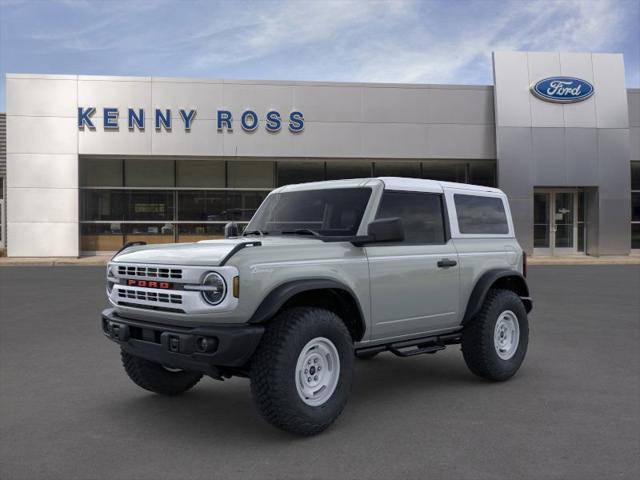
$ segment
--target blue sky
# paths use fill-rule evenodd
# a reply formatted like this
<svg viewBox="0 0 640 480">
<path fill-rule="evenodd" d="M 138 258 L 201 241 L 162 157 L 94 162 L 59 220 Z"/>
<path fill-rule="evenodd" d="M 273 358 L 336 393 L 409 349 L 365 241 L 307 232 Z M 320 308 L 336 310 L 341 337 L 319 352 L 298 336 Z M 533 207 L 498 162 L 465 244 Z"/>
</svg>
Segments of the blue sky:
<svg viewBox="0 0 640 480">
<path fill-rule="evenodd" d="M 315 80 L 429 83 L 492 84 L 490 52 L 496 50 L 569 51 L 620 52 L 624 54 L 628 86 L 640 87 L 640 0 L 527 0 L 505 1 L 479 0 L 375 0 L 361 1 L 339 0 L 240 1 L 156 0 L 0 0 L 0 72 L 2 76 L 0 111 L 4 111 L 4 74 L 10 72 L 199 77 L 212 78 Z"/>
</svg>

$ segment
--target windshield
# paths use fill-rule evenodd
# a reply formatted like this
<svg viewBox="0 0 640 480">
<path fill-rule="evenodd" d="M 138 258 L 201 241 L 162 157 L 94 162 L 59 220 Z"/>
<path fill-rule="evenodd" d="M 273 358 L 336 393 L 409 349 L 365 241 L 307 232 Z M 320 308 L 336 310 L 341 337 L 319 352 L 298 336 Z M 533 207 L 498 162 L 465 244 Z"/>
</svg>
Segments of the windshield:
<svg viewBox="0 0 640 480">
<path fill-rule="evenodd" d="M 245 234 L 288 234 L 334 236 L 355 236 L 371 194 L 371 188 L 338 188 L 334 189 L 310 190 L 278 193 L 270 195 L 266 198 L 245 230 Z"/>
</svg>

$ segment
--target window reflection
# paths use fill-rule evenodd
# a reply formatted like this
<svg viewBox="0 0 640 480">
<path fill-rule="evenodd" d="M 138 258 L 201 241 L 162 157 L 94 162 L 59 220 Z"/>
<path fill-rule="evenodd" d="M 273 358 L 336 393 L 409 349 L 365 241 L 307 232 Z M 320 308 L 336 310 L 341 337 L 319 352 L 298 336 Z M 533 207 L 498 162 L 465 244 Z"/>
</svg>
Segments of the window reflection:
<svg viewBox="0 0 640 480">
<path fill-rule="evenodd" d="M 250 220 L 270 190 L 276 186 L 333 179 L 385 176 L 418 177 L 492 185 L 495 180 L 495 162 L 475 161 L 363 160 L 310 160 L 286 159 L 275 162 L 262 160 L 186 159 L 149 158 L 139 159 L 84 157 L 80 159 L 80 230 L 82 251 L 116 251 L 127 241 L 146 241 L 151 244 L 222 237 L 224 224 L 229 221 L 239 222 L 242 228 Z"/>
<path fill-rule="evenodd" d="M 317 181 L 321 181 L 325 179 L 324 162 L 303 162 L 283 161 L 277 163 L 277 182 L 278 186 Z"/>
<path fill-rule="evenodd" d="M 420 178 L 421 175 L 420 162 L 387 161 L 375 161 L 375 175 L 378 176 L 406 177 L 415 178 Z"/>
</svg>

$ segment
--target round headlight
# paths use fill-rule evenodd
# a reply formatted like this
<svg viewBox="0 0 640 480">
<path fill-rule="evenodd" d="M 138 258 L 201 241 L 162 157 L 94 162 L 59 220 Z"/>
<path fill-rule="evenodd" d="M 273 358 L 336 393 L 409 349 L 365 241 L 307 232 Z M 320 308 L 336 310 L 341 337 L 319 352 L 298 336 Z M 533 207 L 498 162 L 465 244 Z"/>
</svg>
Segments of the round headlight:
<svg viewBox="0 0 640 480">
<path fill-rule="evenodd" d="M 216 305 L 220 303 L 224 298 L 226 294 L 226 284 L 222 276 L 215 272 L 211 272 L 204 277 L 203 286 L 207 289 L 202 291 L 202 296 L 209 304 Z"/>
</svg>

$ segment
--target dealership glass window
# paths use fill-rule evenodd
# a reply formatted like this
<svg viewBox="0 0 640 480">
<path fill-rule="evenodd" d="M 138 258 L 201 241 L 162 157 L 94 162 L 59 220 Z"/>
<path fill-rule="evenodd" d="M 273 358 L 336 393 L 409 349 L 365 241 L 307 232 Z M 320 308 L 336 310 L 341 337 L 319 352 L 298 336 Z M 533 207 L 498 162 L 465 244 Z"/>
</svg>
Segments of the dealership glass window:
<svg viewBox="0 0 640 480">
<path fill-rule="evenodd" d="M 464 163 L 452 161 L 439 161 L 435 162 L 422 162 L 422 178 L 443 181 L 457 182 L 466 183 L 467 179 L 466 170 L 467 172 L 467 163 Z"/>
<path fill-rule="evenodd" d="M 108 189 L 92 190 L 84 189 L 81 190 L 80 207 L 80 218 L 84 221 L 119 221 L 125 219 L 126 201 L 126 194 L 124 190 Z"/>
<path fill-rule="evenodd" d="M 130 187 L 173 187 L 175 184 L 174 171 L 175 165 L 174 161 L 155 159 L 127 159 L 125 162 L 125 173 L 124 171 L 125 186 Z"/>
<path fill-rule="evenodd" d="M 177 191 L 178 201 L 178 212 L 177 219 L 180 221 L 202 221 L 225 220 L 225 191 L 213 191 L 203 190 L 201 191 Z"/>
<path fill-rule="evenodd" d="M 273 188 L 274 184 L 274 163 L 269 161 L 236 161 L 227 163 L 228 173 L 228 188 Z"/>
<path fill-rule="evenodd" d="M 632 217 L 632 222 L 640 222 L 640 191 L 636 191 L 631 193 L 632 208 L 631 219 Z"/>
<path fill-rule="evenodd" d="M 125 219 L 131 221 L 160 221 L 158 220 L 168 221 L 173 220 L 174 214 L 174 193 L 171 191 L 157 190 L 133 190 L 126 193 L 126 203 L 127 209 Z"/>
<path fill-rule="evenodd" d="M 330 180 L 356 178 L 367 178 L 372 176 L 372 169 L 371 162 L 365 161 L 328 161 L 326 164 L 326 179 Z"/>
<path fill-rule="evenodd" d="M 325 179 L 325 162 L 303 162 L 283 161 L 281 162 L 277 162 L 277 185 L 280 186 L 291 184 L 302 183 L 316 181 L 321 181 Z"/>
<path fill-rule="evenodd" d="M 632 232 L 631 231 L 632 236 L 631 243 L 631 248 L 635 250 L 640 248 L 640 223 L 633 223 L 631 228 Z"/>
<path fill-rule="evenodd" d="M 178 234 L 177 239 L 178 242 L 193 242 L 198 241 L 224 238 L 224 224 L 201 224 L 195 223 L 193 224 L 189 223 L 187 224 L 181 223 L 177 225 Z"/>
<path fill-rule="evenodd" d="M 123 185 L 123 159 L 101 159 L 85 158 L 80 160 L 79 164 L 80 176 L 80 186 L 94 186 L 99 187 L 101 186 L 116 187 Z"/>
<path fill-rule="evenodd" d="M 355 160 L 323 161 L 286 160 L 277 162 L 211 159 L 178 159 L 154 158 L 136 159 L 84 157 L 80 159 L 80 199 L 81 241 L 83 251 L 116 251 L 124 242 L 146 236 L 155 241 L 184 241 L 221 235 L 224 224 L 232 219 L 244 227 L 272 187 L 281 185 L 329 179 L 387 176 L 420 177 L 423 169 L 425 178 L 460 181 L 466 181 L 469 172 L 495 171 L 495 164 L 488 162 L 438 161 L 410 161 L 381 160 L 376 162 Z M 156 224 L 164 226 L 164 230 L 155 228 Z M 138 225 L 134 232 L 129 225 Z M 474 183 L 486 183 L 477 179 Z"/>
<path fill-rule="evenodd" d="M 640 162 L 631 162 L 631 248 L 635 250 L 640 250 Z"/>
<path fill-rule="evenodd" d="M 174 236 L 174 231 L 175 225 L 168 222 L 166 223 L 125 223 L 123 227 L 125 235 L 125 242 L 142 241 L 150 244 L 159 243 L 171 243 L 175 241 Z"/>
<path fill-rule="evenodd" d="M 386 161 L 376 161 L 374 164 L 375 176 L 384 176 L 403 177 L 420 178 L 421 176 L 420 162 Z"/>
<path fill-rule="evenodd" d="M 232 220 L 238 222 L 248 222 L 252 217 L 269 192 L 265 191 L 227 191 L 227 198 L 225 216 L 225 220 Z"/>
<path fill-rule="evenodd" d="M 223 188 L 226 186 L 225 173 L 225 162 L 218 160 L 176 160 L 176 187 L 203 188 Z"/>
<path fill-rule="evenodd" d="M 441 194 L 391 191 L 385 191 L 376 218 L 380 219 L 397 217 L 401 219 L 403 225 L 405 237 L 404 243 L 411 244 L 441 244 L 445 243 L 444 217 Z"/>
<path fill-rule="evenodd" d="M 474 162 L 469 163 L 468 183 L 478 185 L 493 187 L 497 186 L 496 175 L 496 166 L 495 162 Z"/>
<path fill-rule="evenodd" d="M 81 224 L 80 230 L 81 236 L 81 251 L 116 251 L 121 248 L 125 241 L 121 223 L 114 222 L 112 223 L 87 223 Z"/>
<path fill-rule="evenodd" d="M 640 191 L 640 161 L 631 161 L 631 190 L 635 190 Z"/>
<path fill-rule="evenodd" d="M 587 195 L 585 191 L 579 191 L 577 195 L 578 208 L 577 225 L 577 252 L 585 252 L 586 246 L 586 195 Z"/>
<path fill-rule="evenodd" d="M 476 195 L 472 195 L 454 194 L 454 200 L 460 233 L 465 234 L 507 234 L 509 230 L 503 202 L 501 198 L 495 197 L 488 197 Z"/>
<path fill-rule="evenodd" d="M 549 248 L 550 242 L 550 226 L 549 211 L 550 193 L 546 192 L 534 192 L 534 248 Z"/>
</svg>

